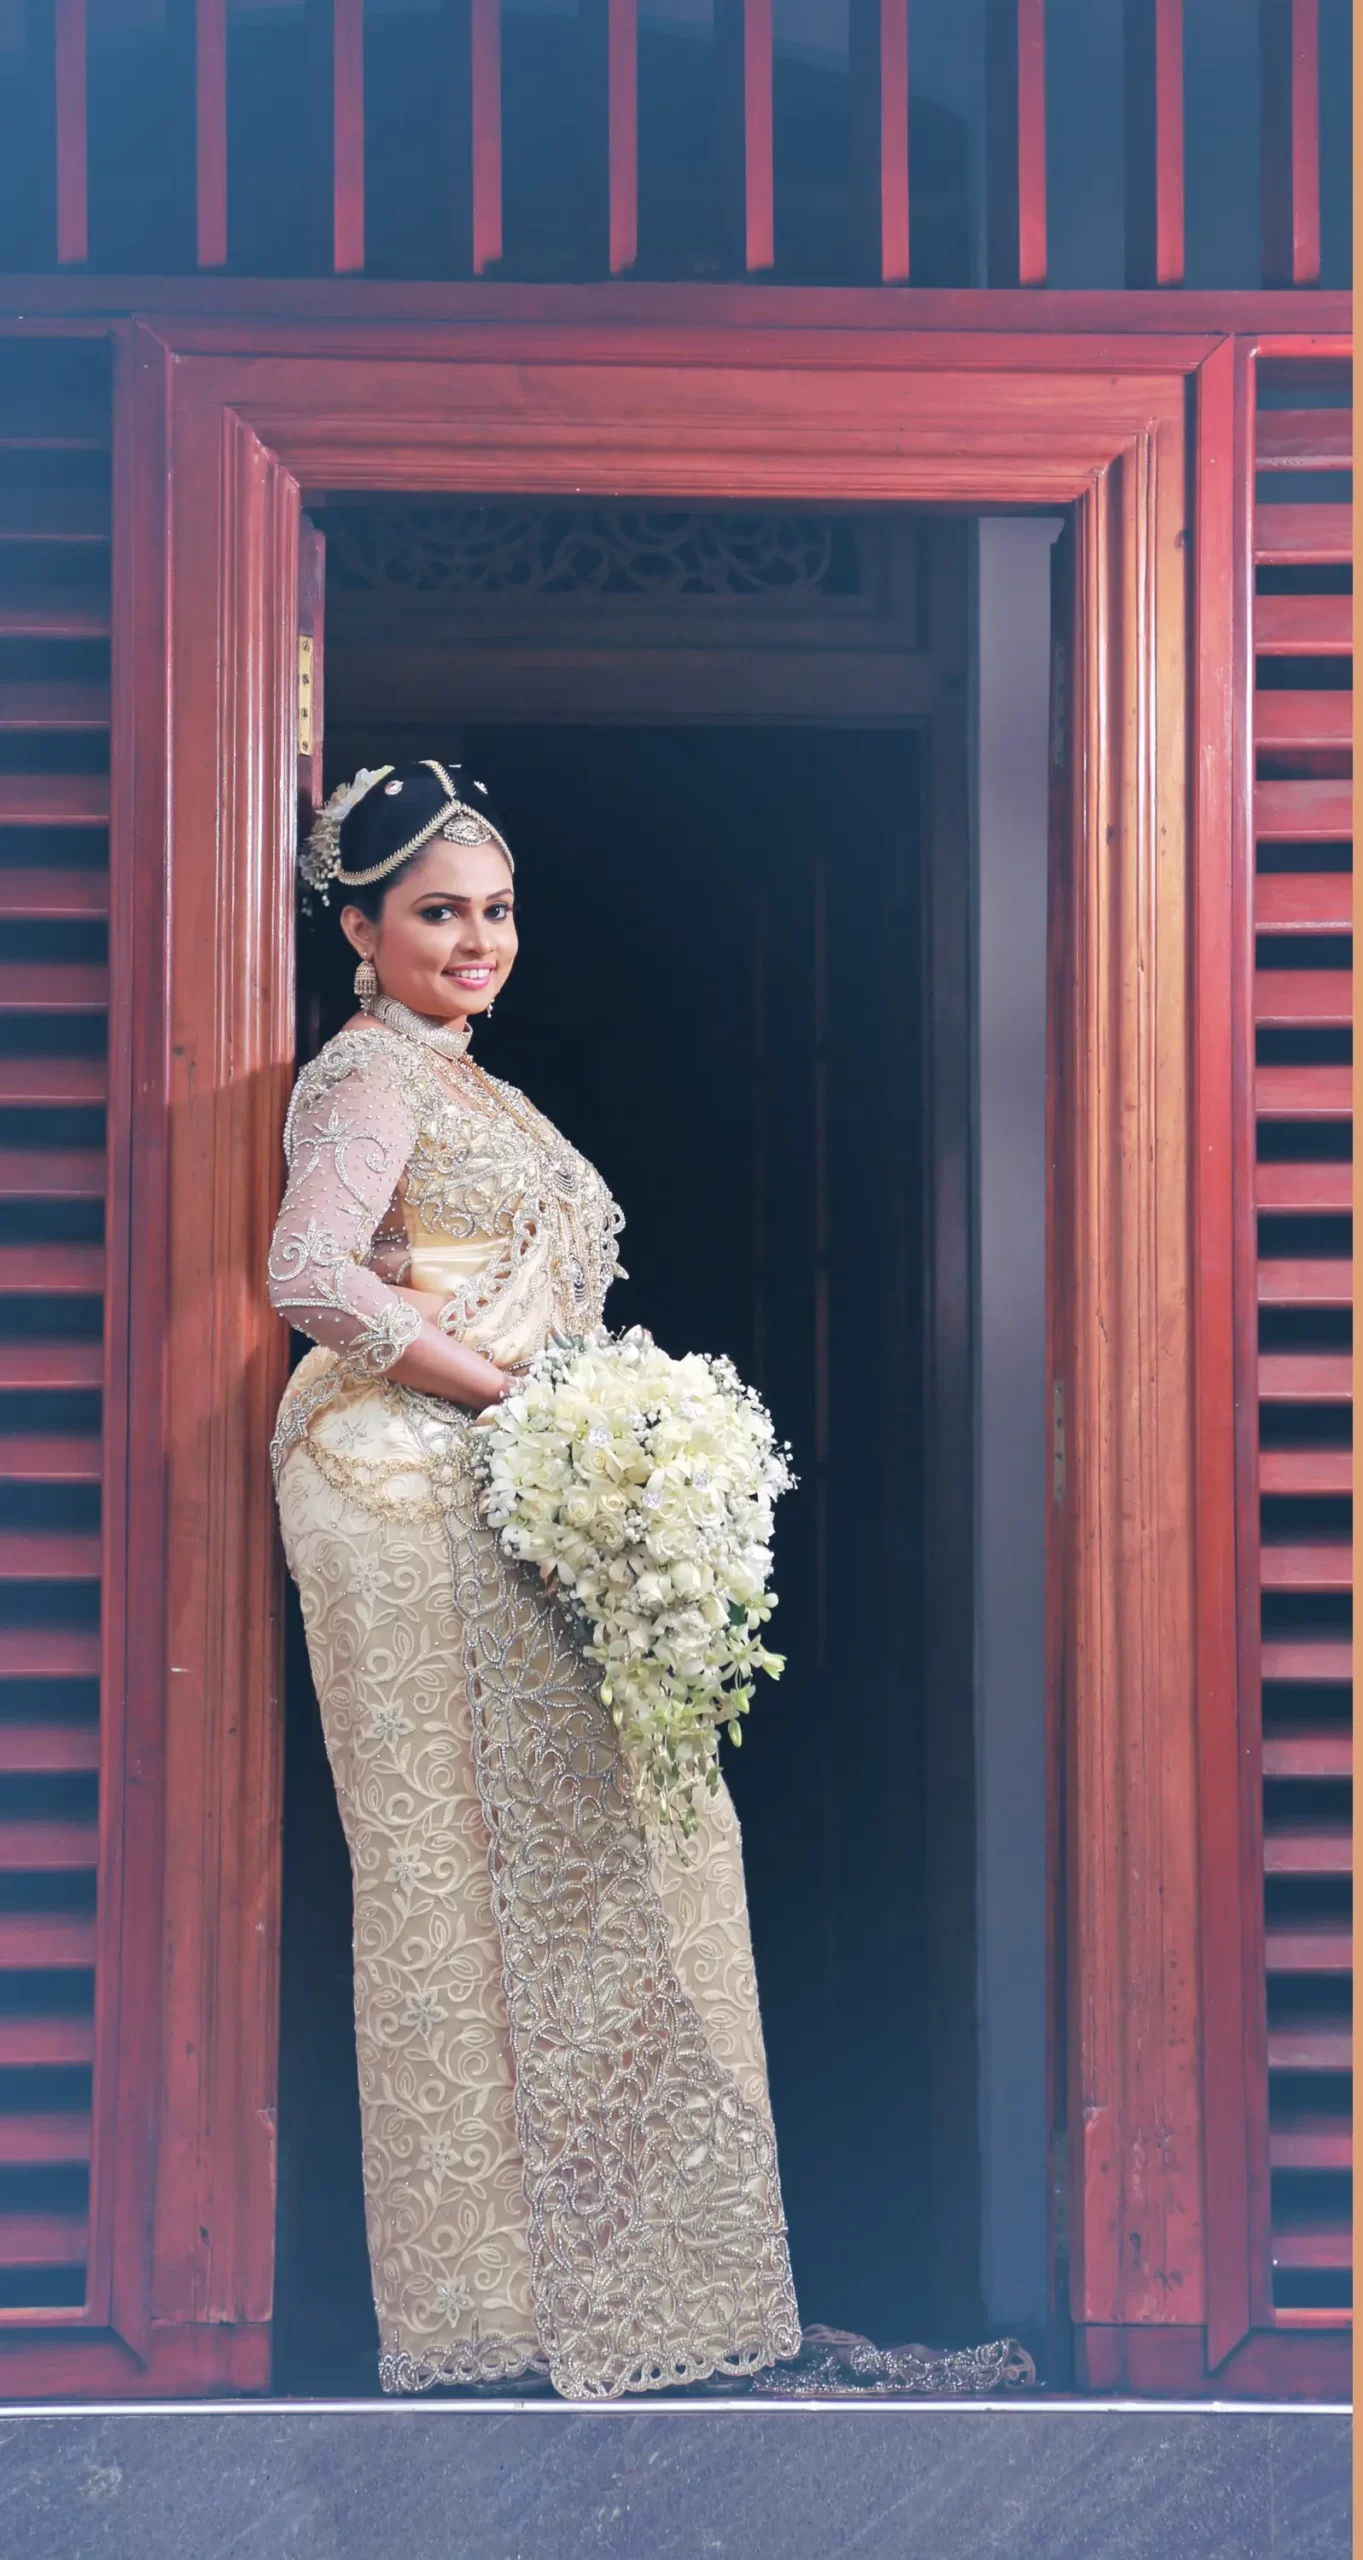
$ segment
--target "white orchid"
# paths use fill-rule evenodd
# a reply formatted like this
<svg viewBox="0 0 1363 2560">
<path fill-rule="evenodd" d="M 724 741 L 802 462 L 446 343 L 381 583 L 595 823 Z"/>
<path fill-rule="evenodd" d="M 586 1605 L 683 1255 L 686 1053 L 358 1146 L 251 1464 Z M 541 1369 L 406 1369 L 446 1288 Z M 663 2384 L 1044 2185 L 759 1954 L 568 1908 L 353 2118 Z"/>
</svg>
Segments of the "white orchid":
<svg viewBox="0 0 1363 2560">
<path fill-rule="evenodd" d="M 757 1672 L 778 1675 L 784 1663 L 760 1638 L 776 1600 L 769 1588 L 773 1505 L 795 1480 L 762 1402 L 725 1359 L 693 1354 L 674 1360 L 637 1329 L 617 1339 L 556 1340 L 532 1362 L 525 1385 L 499 1407 L 491 1427 L 477 1436 L 486 1489 L 486 1516 L 507 1553 L 555 1581 L 587 1657 L 603 1669 L 601 1693 L 619 1732 L 643 1820 L 688 1835 L 696 1828 L 698 1792 L 717 1788 L 719 1730 L 739 1741 Z"/>
</svg>

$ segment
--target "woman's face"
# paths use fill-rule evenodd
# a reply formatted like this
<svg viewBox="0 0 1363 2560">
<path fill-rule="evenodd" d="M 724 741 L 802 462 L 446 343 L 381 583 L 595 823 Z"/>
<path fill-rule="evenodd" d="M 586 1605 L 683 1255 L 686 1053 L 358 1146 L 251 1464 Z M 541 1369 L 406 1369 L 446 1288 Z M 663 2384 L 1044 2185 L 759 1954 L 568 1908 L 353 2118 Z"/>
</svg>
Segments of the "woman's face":
<svg viewBox="0 0 1363 2560">
<path fill-rule="evenodd" d="M 518 950 L 511 872 L 497 845 L 470 846 L 448 843 L 438 836 L 389 891 L 376 923 L 352 904 L 341 910 L 340 925 L 356 951 L 373 960 L 382 992 L 428 1018 L 451 1020 L 484 1012 L 509 977 Z"/>
</svg>

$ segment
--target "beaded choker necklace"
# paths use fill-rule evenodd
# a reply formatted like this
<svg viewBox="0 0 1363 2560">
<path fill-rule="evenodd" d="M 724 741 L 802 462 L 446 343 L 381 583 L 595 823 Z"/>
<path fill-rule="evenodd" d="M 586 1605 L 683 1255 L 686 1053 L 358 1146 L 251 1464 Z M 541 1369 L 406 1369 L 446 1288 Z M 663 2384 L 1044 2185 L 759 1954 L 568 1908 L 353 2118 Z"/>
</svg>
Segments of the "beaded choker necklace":
<svg viewBox="0 0 1363 2560">
<path fill-rule="evenodd" d="M 439 1023 L 421 1015 L 390 996 L 379 995 L 364 1005 L 363 1010 L 396 1034 L 433 1050 L 449 1060 L 460 1060 L 467 1051 L 471 1036 L 471 1023 L 466 1019 L 460 1025 Z"/>
</svg>

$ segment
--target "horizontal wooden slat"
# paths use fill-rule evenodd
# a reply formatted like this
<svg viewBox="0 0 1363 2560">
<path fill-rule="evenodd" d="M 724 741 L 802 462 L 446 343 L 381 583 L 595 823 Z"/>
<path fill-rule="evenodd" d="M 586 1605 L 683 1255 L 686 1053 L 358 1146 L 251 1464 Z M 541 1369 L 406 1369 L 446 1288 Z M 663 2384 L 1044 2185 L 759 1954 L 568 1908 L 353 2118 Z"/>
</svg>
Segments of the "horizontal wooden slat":
<svg viewBox="0 0 1363 2560">
<path fill-rule="evenodd" d="M 0 1773 L 9 1774 L 20 1772 L 54 1774 L 95 1770 L 99 1765 L 99 1730 L 95 1722 L 72 1723 L 44 1720 L 22 1722 L 0 1719 Z M 3 1941 L 3 1915 L 0 1915 L 0 1945 Z"/>
<path fill-rule="evenodd" d="M 27 2113 L 0 2113 L 0 2166 L 72 2166 L 88 2162 L 91 2152 L 91 2121 L 88 2115 L 73 2112 Z"/>
<path fill-rule="evenodd" d="M 57 731 L 61 732 L 101 730 L 109 726 L 110 709 L 108 684 L 96 682 L 48 682 L 0 683 L 0 732 Z"/>
<path fill-rule="evenodd" d="M 1256 425 L 1256 462 L 1260 469 L 1349 469 L 1352 456 L 1352 411 L 1346 407 L 1333 409 L 1293 410 L 1260 410 Z"/>
<path fill-rule="evenodd" d="M 106 489 L 58 486 L 46 488 L 30 487 L 0 489 L 0 542 L 86 545 L 108 542 L 110 526 L 110 506 Z"/>
<path fill-rule="evenodd" d="M 0 1679 L 95 1679 L 100 1670 L 100 1638 L 85 1628 L 5 1627 L 0 1628 Z"/>
<path fill-rule="evenodd" d="M 0 866 L 0 918 L 15 920 L 103 919 L 109 910 L 109 874 L 100 866 L 47 868 L 27 866 Z"/>
<path fill-rule="evenodd" d="M 108 1004 L 108 971 L 102 964 L 0 961 L 0 1013 L 29 1012 L 84 1014 L 105 1012 Z"/>
<path fill-rule="evenodd" d="M 10 1339 L 0 1338 L 0 1391 L 60 1388 L 75 1389 L 99 1389 L 104 1366 L 100 1341 Z"/>
<path fill-rule="evenodd" d="M 1254 602 L 1255 647 L 1258 653 L 1285 656 L 1344 656 L 1352 654 L 1352 600 L 1348 595 L 1261 595 Z"/>
<path fill-rule="evenodd" d="M 1261 564 L 1290 565 L 1346 563 L 1351 557 L 1351 506 L 1346 502 L 1299 501 L 1261 505 L 1256 509 L 1254 531 L 1255 559 Z"/>
<path fill-rule="evenodd" d="M 1345 1920 L 1334 1927 L 1299 1928 L 1269 1925 L 1265 1937 L 1267 1970 L 1272 1973 L 1332 1974 L 1349 1973 L 1352 1968 L 1352 1935 L 1348 1924 Z"/>
<path fill-rule="evenodd" d="M 1255 1112 L 1260 1119 L 1281 1121 L 1320 1120 L 1346 1120 L 1352 1117 L 1352 1070 L 1346 1065 L 1285 1066 L 1257 1068 L 1254 1081 Z"/>
<path fill-rule="evenodd" d="M 1254 893 L 1254 924 L 1259 933 L 1343 933 L 1352 931 L 1352 878 L 1349 873 L 1262 873 L 1256 879 Z M 0 882 L 0 901 L 3 897 L 3 886 Z"/>
<path fill-rule="evenodd" d="M 1350 1779 L 1352 1767 L 1352 1736 L 1348 1724 L 1295 1726 L 1266 1733 L 1262 1745 L 1262 1767 L 1265 1778 Z"/>
<path fill-rule="evenodd" d="M 1269 1448 L 1260 1451 L 1259 1471 L 1260 1489 L 1264 1495 L 1350 1495 L 1353 1482 L 1352 1450 L 1328 1447 L 1299 1449 Z"/>
<path fill-rule="evenodd" d="M 108 638 L 111 625 L 109 598 L 87 589 L 35 588 L 0 584 L 0 638 L 76 639 L 83 640 Z"/>
<path fill-rule="evenodd" d="M 77 1199 L 102 1200 L 105 1186 L 105 1158 L 101 1148 L 9 1148 L 0 1146 L 0 1200 Z"/>
<path fill-rule="evenodd" d="M 101 1443 L 98 1433 L 47 1433 L 7 1432 L 0 1430 L 0 1483 L 30 1482 L 80 1484 L 99 1483 L 101 1472 Z M 0 1646 L 5 1640 L 0 1630 Z"/>
<path fill-rule="evenodd" d="M 1352 1679 L 1351 1645 L 1348 1641 L 1299 1639 L 1267 1642 L 1261 1648 L 1261 1671 L 1263 1680 L 1287 1684 L 1346 1683 Z"/>
<path fill-rule="evenodd" d="M 1316 1544 L 1263 1544 L 1260 1553 L 1261 1586 L 1267 1591 L 1339 1592 L 1352 1588 L 1352 1548 L 1341 1541 Z"/>
<path fill-rule="evenodd" d="M 83 2213 L 51 2213 L 33 2214 L 0 2212 L 0 2269 L 15 2270 L 22 2268 L 54 2269 L 83 2265 L 87 2247 L 88 2218 Z"/>
<path fill-rule="evenodd" d="M 1259 1360 L 1259 1394 L 1262 1401 L 1299 1403 L 1310 1402 L 1345 1404 L 1352 1402 L 1352 1359 L 1348 1353 L 1264 1353 Z"/>
<path fill-rule="evenodd" d="M 1348 2171 L 1352 2164 L 1352 2129 L 1348 2119 L 1304 2113 L 1273 2127 L 1270 2134 L 1270 2163 L 1275 2170 L 1292 2168 Z"/>
<path fill-rule="evenodd" d="M 95 1867 L 98 1850 L 97 1825 L 92 1821 L 31 1821 L 0 1819 L 0 1872 L 88 1872 Z M 24 2058 L 5 2050 L 5 2021 L 0 2018 L 0 2064 Z M 87 2054 L 78 2052 L 70 2056 L 55 2056 L 51 2059 L 85 2059 Z"/>
<path fill-rule="evenodd" d="M 1346 749 L 1352 744 L 1352 693 L 1338 690 L 1321 691 L 1262 689 L 1255 694 L 1254 735 L 1256 748 L 1264 752 Z"/>
<path fill-rule="evenodd" d="M 1270 2070 L 1339 2072 L 1350 2070 L 1352 2060 L 1352 2039 L 1348 2023 L 1340 2022 L 1313 2026 L 1270 2029 L 1268 2039 L 1268 2062 Z"/>
<path fill-rule="evenodd" d="M 1352 836 L 1352 785 L 1347 781 L 1310 779 L 1259 781 L 1254 786 L 1254 821 L 1256 840 L 1265 843 L 1349 841 Z"/>
<path fill-rule="evenodd" d="M 104 1274 L 104 1249 L 98 1244 L 0 1245 L 0 1295 L 93 1295 L 102 1291 Z"/>
<path fill-rule="evenodd" d="M 1301 2269 L 1327 2269 L 1348 2268 L 1352 2261 L 1352 2237 L 1349 2219 L 1346 2215 L 1339 2223 L 1296 2225 L 1287 2230 L 1274 2229 L 1272 2236 L 1272 2258 L 1275 2267 Z"/>
<path fill-rule="evenodd" d="M 109 819 L 109 783 L 106 775 L 48 773 L 32 774 L 0 773 L 0 825 L 16 826 L 106 827 Z"/>
<path fill-rule="evenodd" d="M 0 1582 L 31 1581 L 89 1581 L 99 1579 L 102 1565 L 101 1541 L 97 1533 L 56 1530 L 5 1530 L 0 1530 Z"/>
<path fill-rule="evenodd" d="M 1348 969 L 1269 969 L 1256 972 L 1254 987 L 1254 1017 L 1257 1025 L 1279 1027 L 1348 1026 L 1352 1018 L 1352 972 Z"/>
<path fill-rule="evenodd" d="M 1258 1265 L 1258 1301 L 1261 1306 L 1303 1306 L 1323 1308 L 1348 1307 L 1352 1301 L 1352 1261 L 1341 1259 L 1265 1260 Z"/>
<path fill-rule="evenodd" d="M 1352 1207 L 1352 1166 L 1348 1163 L 1269 1163 L 1258 1163 L 1255 1172 L 1255 1204 L 1260 1212 L 1348 1213 Z"/>
<path fill-rule="evenodd" d="M 96 1924 L 92 1914 L 40 1911 L 0 1913 L 0 1968 L 6 1971 L 91 1970 L 95 1962 Z"/>
<path fill-rule="evenodd" d="M 37 395 L 10 392 L 0 397 L 0 449 L 77 450 L 107 450 L 111 439 L 107 407 L 102 401 L 54 393 Z"/>
<path fill-rule="evenodd" d="M 1322 1822 L 1266 1826 L 1264 1838 L 1264 1873 L 1274 1876 L 1349 1876 L 1352 1871 L 1352 1836 L 1348 1822 Z"/>
</svg>

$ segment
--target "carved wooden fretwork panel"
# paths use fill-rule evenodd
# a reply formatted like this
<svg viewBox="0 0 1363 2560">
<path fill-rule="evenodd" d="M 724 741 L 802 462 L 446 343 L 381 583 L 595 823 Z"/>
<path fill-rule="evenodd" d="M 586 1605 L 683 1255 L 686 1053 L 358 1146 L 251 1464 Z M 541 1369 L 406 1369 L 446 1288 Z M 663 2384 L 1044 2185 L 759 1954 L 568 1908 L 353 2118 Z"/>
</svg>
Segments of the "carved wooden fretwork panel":
<svg viewBox="0 0 1363 2560">
<path fill-rule="evenodd" d="M 694 598 L 800 609 L 835 599 L 862 598 L 878 582 L 878 526 L 836 515 L 721 515 L 662 509 L 529 509 L 503 506 L 439 507 L 376 503 L 325 511 L 330 577 L 337 593 L 360 592 L 391 597 L 586 599 L 666 600 Z"/>
</svg>

